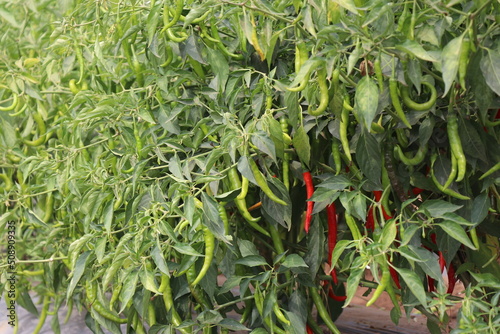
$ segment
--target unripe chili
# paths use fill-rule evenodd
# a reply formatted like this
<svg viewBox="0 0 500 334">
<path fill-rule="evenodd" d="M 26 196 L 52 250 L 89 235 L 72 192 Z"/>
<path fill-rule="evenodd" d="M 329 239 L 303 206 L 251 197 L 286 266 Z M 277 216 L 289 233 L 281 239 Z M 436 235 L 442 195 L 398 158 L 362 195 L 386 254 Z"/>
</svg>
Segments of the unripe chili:
<svg viewBox="0 0 500 334">
<path fill-rule="evenodd" d="M 235 198 L 234 202 L 240 213 L 250 226 L 261 233 L 269 237 L 270 237 L 269 231 L 267 231 L 259 225 L 257 223 L 261 218 L 254 218 L 250 213 L 247 208 L 245 199 L 239 199 Z M 235 190 L 241 188 L 241 184 L 236 167 L 232 167 L 234 168 L 229 169 L 228 173 L 229 183 L 230 181 L 231 190 Z"/>
<path fill-rule="evenodd" d="M 203 278 L 206 274 L 212 263 L 213 258 L 214 254 L 215 244 L 215 240 L 214 236 L 208 227 L 202 224 L 202 229 L 204 233 L 205 251 L 205 256 L 202 268 L 200 270 L 196 278 L 192 281 L 190 285 L 193 286 L 197 285 Z"/>
<path fill-rule="evenodd" d="M 409 157 L 402 151 L 400 146 L 396 145 L 394 149 L 394 151 L 399 160 L 403 162 L 406 165 L 410 166 L 414 166 L 419 164 L 423 161 L 427 151 L 427 145 L 420 146 L 417 152 L 414 156 L 415 157 Z"/>
<path fill-rule="evenodd" d="M 0 105 L 0 111 L 11 111 L 15 109 L 19 102 L 19 98 L 17 94 L 13 93 L 12 96 L 12 102 L 9 106 L 5 107 L 1 107 Z"/>
<path fill-rule="evenodd" d="M 449 140 L 452 153 L 457 161 L 457 165 L 458 171 L 456 181 L 459 182 L 464 178 L 466 171 L 466 166 L 467 164 L 458 130 L 458 120 L 457 116 L 455 112 L 448 113 L 447 131 Z"/>
<path fill-rule="evenodd" d="M 283 205 L 287 206 L 287 203 L 275 195 L 270 188 L 266 181 L 264 176 L 260 171 L 257 165 L 253 159 L 249 159 L 249 165 L 253 175 L 258 185 L 264 193 L 266 195 L 272 200 L 277 203 Z"/>
<path fill-rule="evenodd" d="M 409 128 L 411 128 L 411 125 L 407 119 L 399 99 L 398 90 L 398 81 L 394 78 L 390 78 L 389 82 L 389 86 L 390 90 L 389 89 L 392 104 L 396 112 L 396 114 L 403 123 Z"/>
<path fill-rule="evenodd" d="M 328 87 L 326 77 L 326 69 L 322 67 L 322 68 L 317 71 L 318 75 L 317 79 L 317 83 L 319 87 L 320 95 L 320 102 L 317 108 L 313 110 L 309 109 L 308 111 L 309 115 L 314 116 L 318 116 L 322 115 L 325 111 L 328 105 L 329 101 Z"/>
<path fill-rule="evenodd" d="M 431 91 L 431 95 L 427 101 L 422 103 L 418 103 L 412 100 L 409 94 L 409 89 L 407 86 L 403 86 L 401 90 L 401 94 L 402 98 L 404 104 L 411 109 L 418 111 L 426 111 L 430 109 L 436 102 L 437 98 L 437 92 L 435 88 L 431 83 L 425 81 L 421 83 Z"/>
</svg>

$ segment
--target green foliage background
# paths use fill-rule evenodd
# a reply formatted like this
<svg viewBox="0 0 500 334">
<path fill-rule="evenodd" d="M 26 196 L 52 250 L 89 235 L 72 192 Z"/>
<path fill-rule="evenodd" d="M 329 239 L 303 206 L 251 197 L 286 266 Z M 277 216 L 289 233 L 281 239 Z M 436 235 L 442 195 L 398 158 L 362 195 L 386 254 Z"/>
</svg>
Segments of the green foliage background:
<svg viewBox="0 0 500 334">
<path fill-rule="evenodd" d="M 87 324 L 95 334 L 103 328 L 120 334 L 119 322 L 104 316 L 100 306 L 122 316 L 135 333 L 170 333 L 175 326 L 184 333 L 245 330 L 254 332 L 301 333 L 326 320 L 313 318 L 313 290 L 319 292 L 329 317 L 335 319 L 350 301 L 359 285 L 377 288 L 384 267 L 393 266 L 400 280 L 401 290 L 391 281 L 393 301 L 401 303 L 408 314 L 415 307 L 426 315 L 430 332 L 474 333 L 499 331 L 499 172 L 482 175 L 499 164 L 500 10 L 497 0 L 407 1 L 353 0 L 146 1 L 10 0 L 0 3 L 0 95 L 1 117 L 0 140 L 1 187 L 0 230 L 7 236 L 8 221 L 16 221 L 17 305 L 39 315 L 28 292 L 44 297 L 45 305 L 54 311 L 65 305 L 88 309 Z M 413 100 L 421 104 L 431 97 L 425 81 L 437 90 L 437 100 L 422 111 L 403 104 L 407 125 L 396 108 L 388 86 L 395 82 L 401 97 L 407 88 Z M 260 232 L 250 225 L 235 202 L 242 188 L 227 176 L 233 170 L 250 181 L 244 205 L 257 207 L 249 213 L 259 220 Z M 436 257 L 440 253 L 467 288 L 462 296 L 449 295 Z M 315 185 L 313 220 L 308 235 L 304 231 L 306 197 L 302 174 L 311 171 Z M 327 244 L 329 226 L 323 209 L 332 203 L 337 207 L 339 243 L 331 256 Z M 347 293 L 345 304 L 327 296 L 331 280 L 326 262 L 332 259 L 338 276 L 337 294 Z M 209 233 L 215 237 L 213 260 L 200 284 L 191 284 L 205 261 Z M 449 176 L 457 157 L 452 146 L 464 149 L 463 181 Z M 256 180 L 254 161 L 274 194 L 288 205 L 277 204 Z M 451 329 L 446 310 L 462 301 L 457 328 Z M 410 166 L 394 149 L 397 145 L 411 158 L 421 149 L 421 159 Z M 449 136 L 449 119 L 458 117 L 458 139 Z M 1 286 L 6 286 L 8 264 L 2 259 Z M 394 322 L 400 321 L 399 304 L 390 312 Z M 373 282 L 363 278 L 368 264 L 375 278 Z M 59 333 L 59 317 L 52 318 L 53 332 Z M 167 281 L 173 292 L 170 302 L 166 296 Z M 97 289 L 95 301 L 88 297 L 91 288 Z M 353 224 L 346 224 L 345 215 L 354 217 Z M 241 315 L 236 320 L 228 315 L 231 311 Z M 292 91 L 303 82 L 305 90 Z M 375 228 L 365 227 L 370 218 Z"/>
</svg>

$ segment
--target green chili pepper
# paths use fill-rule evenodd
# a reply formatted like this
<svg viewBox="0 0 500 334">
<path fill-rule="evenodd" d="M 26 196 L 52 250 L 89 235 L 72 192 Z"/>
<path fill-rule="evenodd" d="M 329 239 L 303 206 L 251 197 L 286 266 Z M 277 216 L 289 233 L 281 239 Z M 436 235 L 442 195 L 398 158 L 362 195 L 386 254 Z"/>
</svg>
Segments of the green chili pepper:
<svg viewBox="0 0 500 334">
<path fill-rule="evenodd" d="M 451 196 L 458 199 L 464 200 L 468 200 L 471 198 L 470 197 L 460 194 L 448 188 L 444 188 L 439 182 L 435 176 L 433 167 L 435 162 L 437 158 L 437 153 L 436 153 L 431 156 L 431 162 L 430 171 L 431 179 L 435 185 L 438 189 L 440 191 L 447 195 Z"/>
<path fill-rule="evenodd" d="M 45 205 L 45 212 L 43 218 L 43 220 L 45 223 L 49 223 L 48 222 L 52 216 L 54 200 L 52 192 L 49 192 L 47 195 Z"/>
<path fill-rule="evenodd" d="M 387 286 L 391 284 L 390 282 L 391 278 L 390 271 L 387 263 L 383 258 L 382 260 L 378 260 L 377 262 L 381 268 L 382 272 L 382 275 L 381 280 L 379 284 L 373 294 L 371 298 L 366 304 L 367 307 L 372 305 L 380 296 L 385 290 L 386 290 Z"/>
<path fill-rule="evenodd" d="M 2 187 L 0 187 L 0 192 L 4 192 L 3 191 L 7 192 L 11 190 L 13 185 L 11 178 L 6 175 L 7 174 L 1 173 L 0 174 L 0 179 L 4 181 L 5 185 Z"/>
<path fill-rule="evenodd" d="M 225 235 L 229 235 L 229 220 L 225 206 L 227 204 L 224 202 L 220 202 L 218 206 L 218 211 L 222 221 L 223 221 L 224 227 L 224 231 Z"/>
<path fill-rule="evenodd" d="M 86 281 L 85 291 L 91 308 L 95 310 L 98 314 L 107 319 L 120 324 L 128 323 L 128 320 L 120 317 L 104 307 L 97 298 L 97 283 L 94 281 Z"/>
<path fill-rule="evenodd" d="M 255 179 L 257 183 L 261 189 L 264 193 L 266 195 L 272 200 L 277 203 L 283 205 L 287 205 L 287 203 L 275 195 L 270 188 L 266 181 L 264 176 L 260 171 L 257 165 L 253 159 L 249 159 L 249 162 L 250 168 Z"/>
<path fill-rule="evenodd" d="M 33 120 L 37 123 L 39 136 L 38 139 L 34 140 L 23 140 L 24 143 L 29 146 L 39 146 L 45 143 L 47 139 L 48 135 L 46 133 L 46 126 L 44 121 L 40 113 L 36 112 L 33 116 Z"/>
<path fill-rule="evenodd" d="M 46 295 L 43 299 L 43 302 L 41 311 L 37 325 L 33 331 L 32 333 L 34 334 L 38 334 L 42 328 L 44 324 L 47 317 L 48 311 L 50 304 L 50 296 Z"/>
<path fill-rule="evenodd" d="M 236 54 L 229 52 L 222 41 L 218 32 L 215 20 L 215 16 L 212 16 L 211 21 L 211 30 L 213 39 L 217 40 L 217 45 L 220 51 L 225 55 L 237 60 L 243 60 L 244 56 L 240 54 Z"/>
<path fill-rule="evenodd" d="M 234 201 L 240 213 L 250 226 L 256 230 L 269 237 L 270 237 L 269 231 L 267 231 L 256 223 L 261 219 L 259 218 L 254 218 L 248 211 L 245 199 L 237 199 L 237 197 Z M 241 189 L 241 182 L 238 175 L 237 169 L 234 167 L 228 170 L 228 176 L 229 180 L 232 190 Z"/>
<path fill-rule="evenodd" d="M 309 287 L 309 293 L 315 305 L 319 315 L 326 325 L 331 332 L 337 334 L 341 334 L 341 333 L 336 326 L 332 320 L 320 296 L 317 288 L 315 287 Z"/>
<path fill-rule="evenodd" d="M 451 168 L 450 173 L 447 180 L 443 186 L 444 189 L 448 188 L 456 177 L 457 173 L 457 160 L 454 156 L 452 151 L 451 153 Z"/>
<path fill-rule="evenodd" d="M 5 107 L 1 107 L 0 105 L 0 111 L 11 111 L 15 109 L 19 102 L 19 98 L 17 94 L 13 93 L 12 96 L 12 102 L 9 106 Z"/>
<path fill-rule="evenodd" d="M 394 78 L 390 78 L 389 82 L 389 86 L 390 90 L 389 89 L 392 104 L 396 112 L 396 114 L 403 123 L 409 128 L 411 128 L 411 125 L 407 119 L 399 99 L 398 90 L 398 81 Z"/>
<path fill-rule="evenodd" d="M 322 68 L 318 70 L 317 85 L 318 83 L 320 94 L 320 102 L 317 108 L 313 110 L 309 109 L 308 111 L 309 115 L 314 116 L 318 116 L 322 115 L 325 111 L 328 105 L 329 101 L 328 87 L 326 77 L 326 69 L 322 67 Z"/>
<path fill-rule="evenodd" d="M 494 173 L 499 170 L 500 170 L 500 162 L 497 163 L 497 164 L 492 167 L 479 178 L 479 180 L 481 180 L 490 175 Z"/>
<path fill-rule="evenodd" d="M 458 170 L 456 182 L 460 182 L 464 177 L 466 172 L 466 168 L 467 162 L 463 150 L 458 130 L 458 120 L 457 116 L 455 112 L 448 113 L 447 131 L 451 149 L 452 154 L 453 154 L 457 161 L 457 166 Z"/>
<path fill-rule="evenodd" d="M 278 305 L 278 303 L 274 303 L 273 307 L 273 311 L 276 316 L 277 319 L 284 324 L 290 326 L 291 323 L 290 322 L 285 316 Z"/>
<path fill-rule="evenodd" d="M 427 150 L 427 145 L 420 146 L 416 154 L 411 158 L 406 155 L 401 149 L 400 145 L 396 145 L 394 149 L 394 151 L 399 160 L 405 164 L 406 165 L 410 166 L 414 166 L 420 164 L 423 160 L 426 154 Z"/>
<path fill-rule="evenodd" d="M 206 274 L 212 263 L 213 258 L 214 254 L 215 244 L 215 240 L 214 236 L 208 227 L 202 224 L 202 229 L 204 233 L 205 251 L 205 256 L 204 260 L 203 265 L 194 281 L 192 281 L 190 285 L 193 286 L 197 285 Z"/>
<path fill-rule="evenodd" d="M 177 23 L 181 16 L 183 10 L 184 4 L 184 0 L 176 0 L 176 6 L 174 14 L 171 20 L 169 20 L 170 13 L 170 9 L 168 4 L 168 0 L 164 2 L 163 13 L 163 21 L 164 25 L 161 31 L 162 33 L 164 32 L 169 28 L 173 26 Z"/>
<path fill-rule="evenodd" d="M 163 293 L 163 299 L 167 313 L 170 312 L 171 320 L 170 322 L 177 327 L 183 322 L 179 315 L 174 306 L 174 300 L 173 302 L 172 292 L 170 284 L 170 279 L 169 275 L 162 274 L 161 278 L 161 282 L 160 286 L 163 287 L 163 290 L 158 290 Z M 188 334 L 189 332 L 183 328 L 178 328 L 179 331 L 184 334 Z"/>
<path fill-rule="evenodd" d="M 344 107 L 343 106 L 341 116 L 339 132 L 341 144 L 344 151 L 344 153 L 349 161 L 352 161 L 352 157 L 351 155 L 348 136 L 349 116 L 349 110 Z"/>
<path fill-rule="evenodd" d="M 286 152 L 284 152 L 282 163 L 282 180 L 287 190 L 289 190 L 290 186 L 289 175 L 289 168 L 290 154 Z M 281 117 L 280 122 L 281 127 L 284 137 L 289 134 L 288 133 L 288 123 L 286 117 Z M 291 141 L 291 139 L 289 143 L 284 142 L 286 146 L 290 145 Z"/>
<path fill-rule="evenodd" d="M 381 65 L 380 54 L 375 60 L 374 65 L 374 69 L 379 88 L 380 93 L 382 93 L 384 90 L 385 89 L 384 84 L 384 79 L 382 70 Z"/>
<path fill-rule="evenodd" d="M 466 82 L 465 80 L 467 72 L 467 68 L 469 59 L 469 54 L 471 47 L 471 42 L 469 38 L 468 37 L 464 37 L 461 45 L 459 59 L 459 65 L 458 69 L 459 83 L 463 90 L 467 89 L 466 88 Z"/>
<path fill-rule="evenodd" d="M 425 81 L 421 83 L 431 91 L 431 95 L 427 101 L 422 103 L 418 103 L 412 100 L 409 94 L 409 88 L 405 86 L 402 87 L 401 92 L 402 99 L 404 104 L 408 107 L 413 110 L 420 111 L 426 111 L 430 109 L 436 102 L 437 98 L 437 92 L 434 86 L 430 83 Z"/>
<path fill-rule="evenodd" d="M 340 171 L 341 173 L 342 165 L 342 161 L 339 148 L 339 142 L 334 136 L 331 141 L 332 141 L 332 154 L 335 167 L 336 176 L 337 175 L 339 175 Z"/>
</svg>

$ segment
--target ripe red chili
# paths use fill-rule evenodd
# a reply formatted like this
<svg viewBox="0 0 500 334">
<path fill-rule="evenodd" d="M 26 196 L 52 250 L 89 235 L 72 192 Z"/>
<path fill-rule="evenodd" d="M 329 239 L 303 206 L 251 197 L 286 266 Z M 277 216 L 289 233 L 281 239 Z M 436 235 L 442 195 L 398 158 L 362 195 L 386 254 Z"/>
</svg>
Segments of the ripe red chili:
<svg viewBox="0 0 500 334">
<path fill-rule="evenodd" d="M 347 296 L 338 296 L 334 293 L 333 288 L 334 287 L 330 286 L 329 291 L 329 298 L 330 298 L 336 301 L 341 302 L 345 301 L 347 298 Z"/>
<path fill-rule="evenodd" d="M 452 263 L 451 265 L 451 262 L 448 268 L 448 287 L 447 292 L 448 294 L 452 294 L 457 280 L 455 276 L 455 269 Z"/>
<path fill-rule="evenodd" d="M 401 289 L 401 287 L 398 274 L 396 270 L 391 266 L 389 266 L 389 268 L 390 274 L 395 284 L 398 289 Z"/>
<path fill-rule="evenodd" d="M 312 197 L 314 192 L 314 188 L 312 176 L 310 172 L 306 171 L 307 172 L 303 172 L 303 176 L 306 187 L 306 192 L 307 198 L 308 200 Z M 310 225 L 312 218 L 312 214 L 314 206 L 314 202 L 313 201 L 307 201 L 306 216 L 305 225 L 305 229 L 306 233 L 308 233 Z"/>
<path fill-rule="evenodd" d="M 307 334 L 314 334 L 313 330 L 311 329 L 309 325 L 306 325 L 306 328 Z"/>
</svg>

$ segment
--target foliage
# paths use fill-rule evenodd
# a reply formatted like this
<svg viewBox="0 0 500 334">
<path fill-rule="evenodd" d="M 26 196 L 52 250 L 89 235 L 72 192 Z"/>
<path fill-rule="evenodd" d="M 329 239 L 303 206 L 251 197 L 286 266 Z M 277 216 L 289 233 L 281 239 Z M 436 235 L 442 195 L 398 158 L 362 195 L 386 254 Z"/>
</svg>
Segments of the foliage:
<svg viewBox="0 0 500 334">
<path fill-rule="evenodd" d="M 390 315 L 397 324 L 402 304 L 408 314 L 414 307 L 429 317 L 428 328 L 433 333 L 451 330 L 446 309 L 463 300 L 458 326 L 452 333 L 498 332 L 499 222 L 500 199 L 498 195 L 500 62 L 500 9 L 497 1 L 278 0 L 274 1 L 177 0 L 153 1 L 9 0 L 0 5 L 1 39 L 1 200 L 0 226 L 6 236 L 10 221 L 16 222 L 17 304 L 37 315 L 29 291 L 44 297 L 44 310 L 76 305 L 88 310 L 87 324 L 94 333 L 102 333 L 101 327 L 118 334 L 123 321 L 137 333 L 168 333 L 175 327 L 183 333 L 246 330 L 254 332 L 305 333 L 307 325 L 318 332 L 317 323 L 325 323 L 335 333 L 334 320 L 350 302 L 359 284 L 389 293 L 395 305 Z M 453 270 L 466 287 L 465 295 L 453 295 L 442 275 L 445 266 L 453 283 Z M 307 171 L 313 176 L 314 194 L 308 200 L 303 182 Z M 313 202 L 310 230 L 304 233 L 306 202 Z M 6 287 L 8 263 L 2 259 L 2 285 Z M 52 329 L 59 333 L 59 318 L 53 317 Z M 375 280 L 364 279 L 368 265 Z"/>
</svg>

